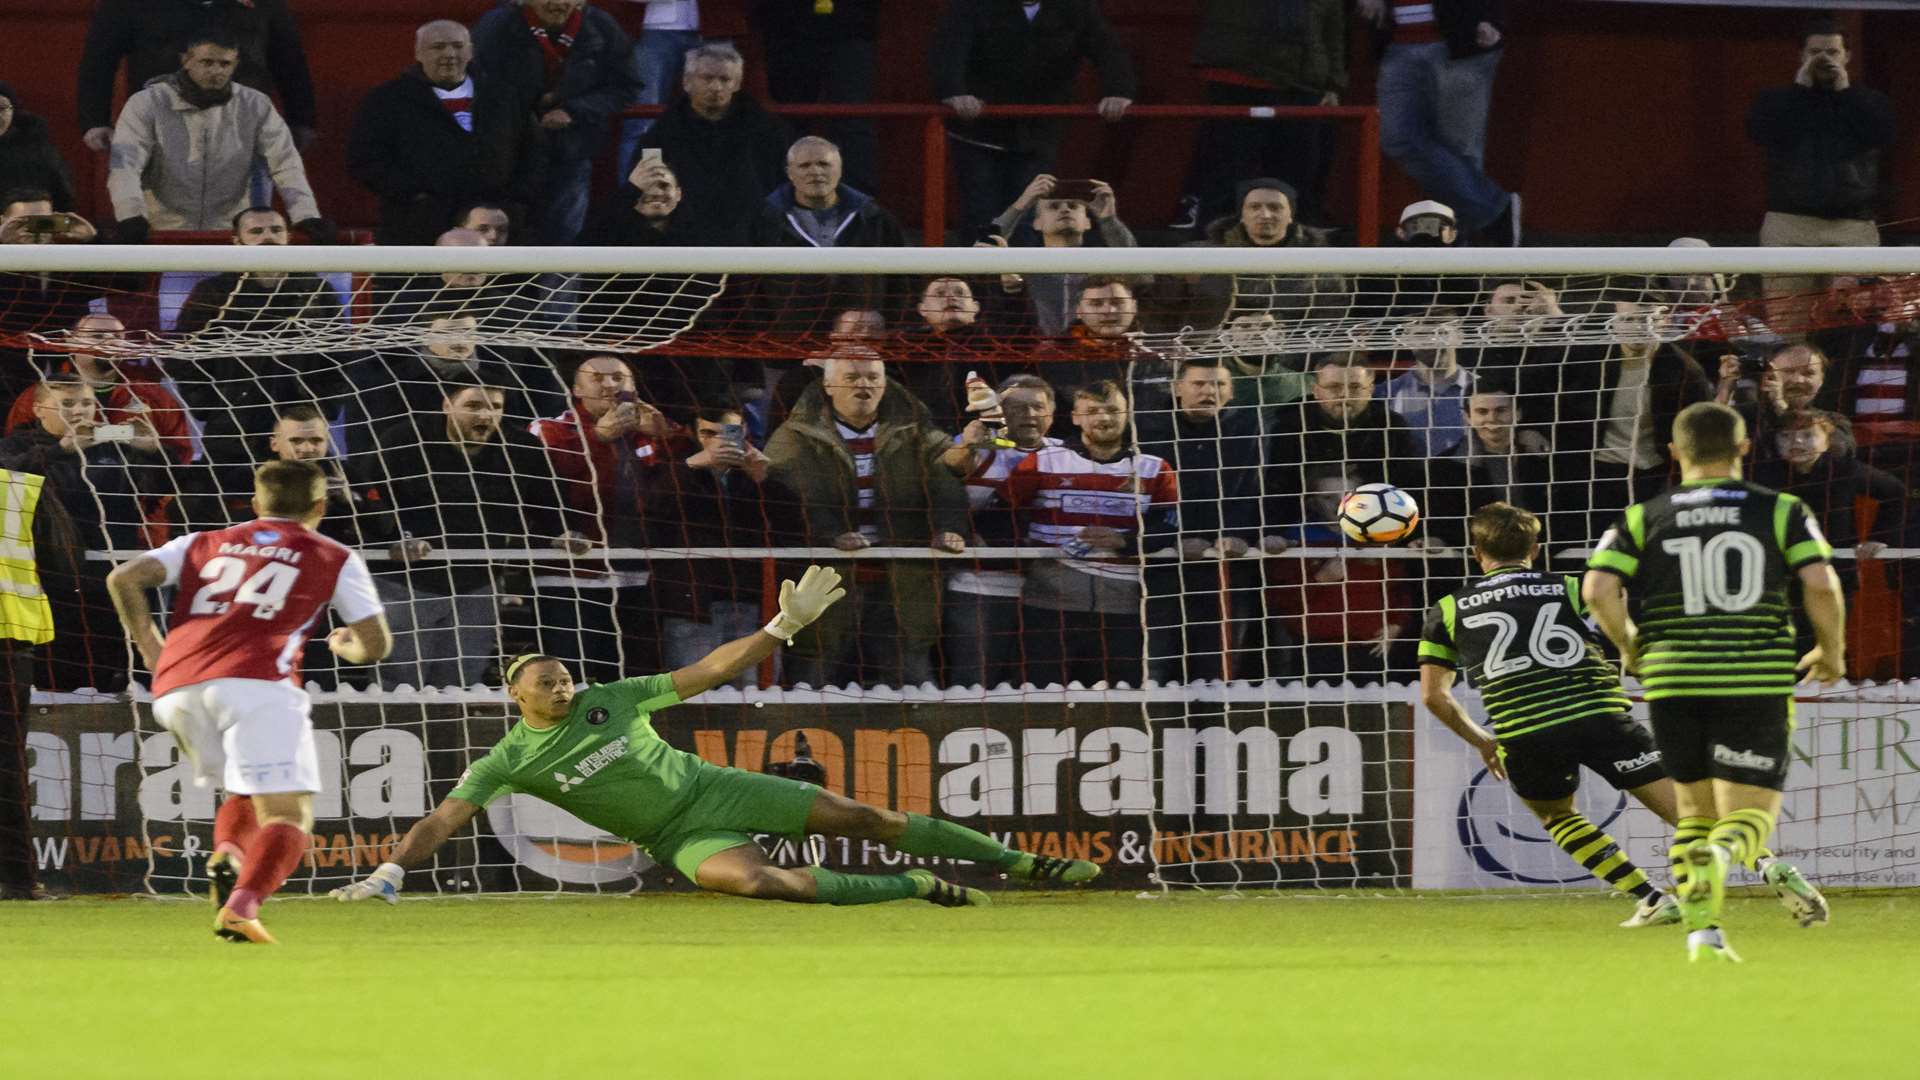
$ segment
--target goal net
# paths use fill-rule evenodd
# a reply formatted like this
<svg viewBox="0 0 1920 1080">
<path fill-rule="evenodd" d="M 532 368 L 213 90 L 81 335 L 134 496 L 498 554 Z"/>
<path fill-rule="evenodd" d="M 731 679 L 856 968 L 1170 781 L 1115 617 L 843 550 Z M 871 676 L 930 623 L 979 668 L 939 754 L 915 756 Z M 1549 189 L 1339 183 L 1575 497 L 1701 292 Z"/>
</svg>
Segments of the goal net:
<svg viewBox="0 0 1920 1080">
<path fill-rule="evenodd" d="M 396 652 L 378 666 L 344 667 L 317 642 L 301 656 L 325 775 L 314 852 L 290 889 L 319 892 L 367 872 L 513 722 L 499 675 L 511 655 L 544 651 L 593 682 L 672 669 L 766 621 L 782 580 L 815 561 L 839 566 L 851 595 L 774 662 L 658 719 L 667 740 L 717 763 L 762 771 L 815 761 L 830 788 L 881 805 L 950 817 L 1043 853 L 1096 859 L 1118 886 L 1598 890 L 1497 779 L 1417 703 L 1417 644 L 1425 612 L 1480 572 L 1467 553 L 1467 517 L 1496 499 L 1540 515 L 1543 567 L 1576 575 L 1603 529 L 1674 479 L 1667 432 L 1684 404 L 1717 398 L 1744 412 L 1755 443 L 1747 475 L 1803 497 L 1833 541 L 1850 605 L 1849 685 L 1802 689 L 1778 850 L 1826 885 L 1897 886 L 1918 880 L 1913 679 L 1920 675 L 1906 537 L 1920 395 L 1910 359 L 1920 315 L 1920 261 L 1901 251 L 1739 249 L 930 251 L 163 249 L 0 248 L 0 328 L 8 418 L 0 468 L 46 478 L 31 538 L 57 637 L 36 654 L 28 787 L 42 874 L 80 890 L 178 893 L 200 887 L 215 795 L 191 787 L 105 598 L 106 570 L 173 535 L 249 520 L 252 467 L 277 456 L 316 460 L 331 479 L 325 531 L 365 554 L 396 632 Z M 535 799 L 502 798 L 409 885 L 413 893 L 654 888 L 671 880 L 641 851 Z M 1341 495 L 1371 482 L 1397 485 L 1419 504 L 1418 527 L 1392 544 L 1358 546 L 1337 524 Z M 1669 830 L 1589 774 L 1577 805 L 1659 879 Z M 874 872 L 905 861 L 880 845 L 767 837 L 776 858 Z"/>
</svg>

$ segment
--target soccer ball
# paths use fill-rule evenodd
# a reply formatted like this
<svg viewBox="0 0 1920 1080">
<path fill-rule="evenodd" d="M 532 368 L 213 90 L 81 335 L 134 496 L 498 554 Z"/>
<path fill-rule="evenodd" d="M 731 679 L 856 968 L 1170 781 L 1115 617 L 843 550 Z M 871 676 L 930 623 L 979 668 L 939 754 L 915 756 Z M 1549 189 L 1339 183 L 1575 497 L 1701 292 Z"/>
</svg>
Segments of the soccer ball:
<svg viewBox="0 0 1920 1080">
<path fill-rule="evenodd" d="M 1391 484 L 1375 483 L 1362 485 L 1342 498 L 1338 512 L 1338 522 L 1344 533 L 1356 543 L 1377 545 L 1394 543 L 1411 535 L 1420 520 L 1419 508 L 1413 496 Z"/>
</svg>

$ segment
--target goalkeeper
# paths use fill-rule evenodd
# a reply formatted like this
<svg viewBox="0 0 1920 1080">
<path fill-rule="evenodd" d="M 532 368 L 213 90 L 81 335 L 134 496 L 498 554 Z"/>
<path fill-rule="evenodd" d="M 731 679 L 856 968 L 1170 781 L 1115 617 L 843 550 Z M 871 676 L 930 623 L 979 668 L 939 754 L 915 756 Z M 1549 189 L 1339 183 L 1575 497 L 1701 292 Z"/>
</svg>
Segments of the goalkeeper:
<svg viewBox="0 0 1920 1080">
<path fill-rule="evenodd" d="M 644 848 L 659 864 L 672 866 L 703 889 L 750 898 L 845 905 L 918 898 L 943 906 L 980 906 L 990 902 L 986 892 L 944 882 L 923 868 L 891 875 L 850 875 L 818 867 L 786 868 L 772 864 L 751 835 L 816 833 L 883 842 L 904 853 L 972 860 L 1026 881 L 1081 884 L 1099 875 L 1092 862 L 1024 854 L 963 826 L 926 816 L 872 807 L 796 780 L 711 765 L 698 756 L 671 747 L 653 730 L 650 714 L 689 699 L 752 668 L 845 595 L 835 570 L 811 565 L 798 582 L 783 582 L 777 616 L 762 630 L 722 646 L 688 667 L 663 674 L 574 689 L 572 676 L 560 661 L 544 655 L 518 656 L 504 672 L 509 693 L 520 710 L 520 721 L 485 755 L 474 762 L 445 801 L 411 828 L 391 857 L 366 879 L 333 891 L 339 900 L 396 899 L 405 871 L 424 862 L 493 799 L 512 790 L 535 796 Z"/>
</svg>

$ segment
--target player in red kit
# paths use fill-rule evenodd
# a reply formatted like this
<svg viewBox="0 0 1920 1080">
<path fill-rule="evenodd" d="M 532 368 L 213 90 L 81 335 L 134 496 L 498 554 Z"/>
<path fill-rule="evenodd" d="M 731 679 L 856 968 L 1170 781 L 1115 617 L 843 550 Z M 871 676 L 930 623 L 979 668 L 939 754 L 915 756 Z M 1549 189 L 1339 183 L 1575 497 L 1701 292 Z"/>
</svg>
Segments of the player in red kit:
<svg viewBox="0 0 1920 1080">
<path fill-rule="evenodd" d="M 306 850 L 312 825 L 311 797 L 321 787 L 308 695 L 299 682 L 298 663 L 312 628 L 329 605 L 345 624 L 327 637 L 328 647 L 347 664 L 370 664 L 386 657 L 392 640 L 367 567 L 356 552 L 314 531 L 326 508 L 326 475 L 309 461 L 273 461 L 255 470 L 254 520 L 231 528 L 182 536 L 113 570 L 107 581 L 122 624 L 152 672 L 153 715 L 192 764 L 197 785 L 220 784 L 228 793 L 215 822 L 215 851 L 208 861 L 218 937 L 235 942 L 274 943 L 257 916 L 259 907 L 295 869 Z M 154 623 L 146 591 L 166 585 L 179 585 L 166 635 Z"/>
</svg>

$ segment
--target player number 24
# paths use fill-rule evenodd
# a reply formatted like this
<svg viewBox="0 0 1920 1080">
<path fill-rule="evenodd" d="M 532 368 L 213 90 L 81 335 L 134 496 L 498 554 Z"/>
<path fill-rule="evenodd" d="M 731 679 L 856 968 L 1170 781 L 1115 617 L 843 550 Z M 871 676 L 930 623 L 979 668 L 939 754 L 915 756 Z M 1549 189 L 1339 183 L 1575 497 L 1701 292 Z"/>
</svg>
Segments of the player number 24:
<svg viewBox="0 0 1920 1080">
<path fill-rule="evenodd" d="M 1494 639 L 1487 651 L 1482 674 L 1492 678 L 1524 671 L 1537 663 L 1544 667 L 1557 669 L 1570 667 L 1579 662 L 1586 653 L 1586 644 L 1582 636 L 1558 620 L 1562 605 L 1556 602 L 1543 605 L 1538 609 L 1527 646 L 1527 654 L 1510 657 L 1505 655 L 1519 634 L 1519 622 L 1510 614 L 1494 611 L 1479 613 L 1465 617 L 1461 624 L 1470 629 L 1493 627 Z"/>
<path fill-rule="evenodd" d="M 280 611 L 299 574 L 298 568 L 281 563 L 267 563 L 242 582 L 247 563 L 242 559 L 230 556 L 217 556 L 201 566 L 200 575 L 206 583 L 195 593 L 190 606 L 191 614 L 225 614 L 234 603 L 254 605 L 254 618 L 271 619 Z M 238 588 L 231 601 L 220 599 Z"/>
</svg>

